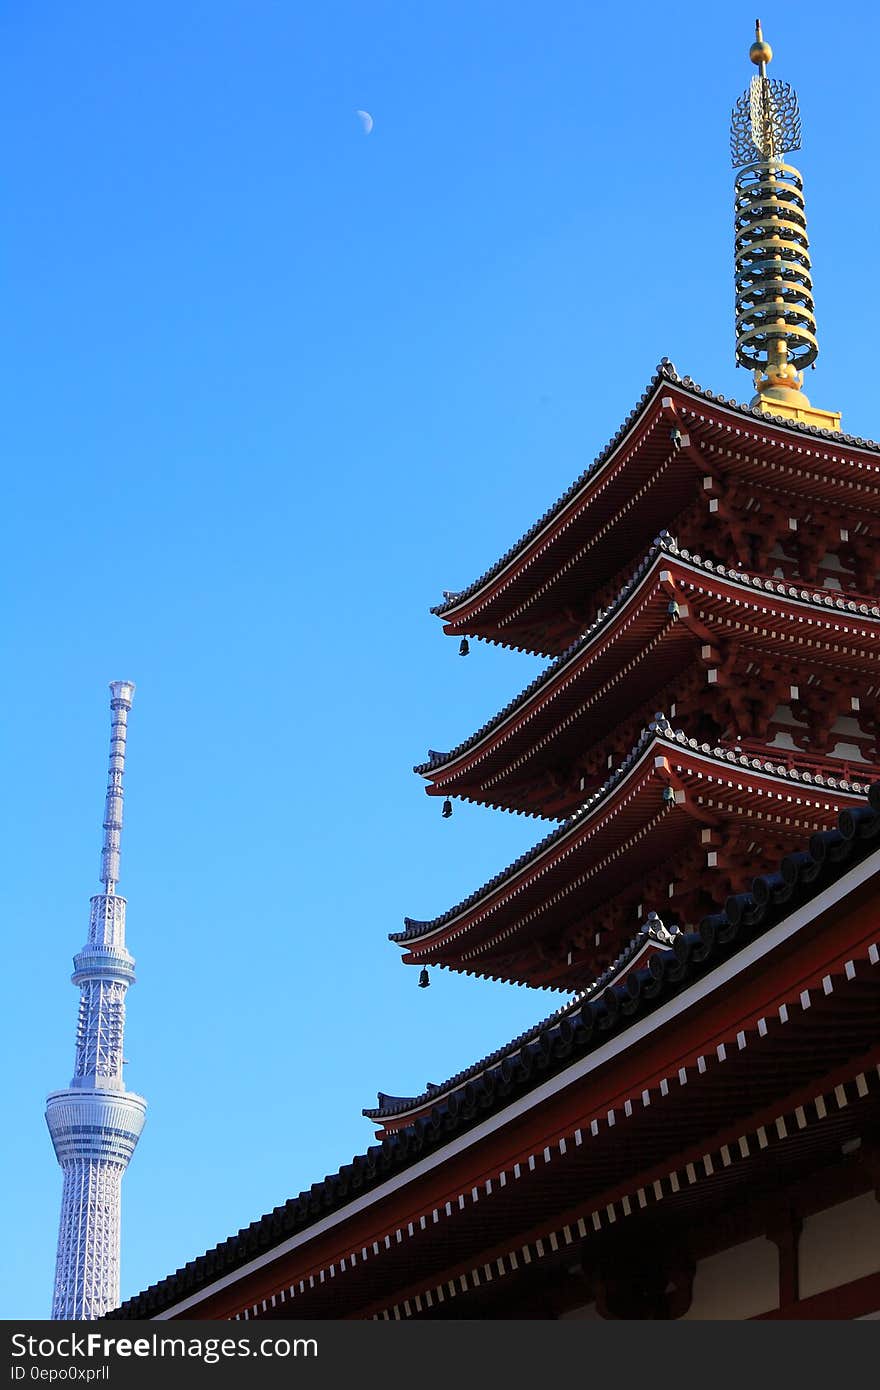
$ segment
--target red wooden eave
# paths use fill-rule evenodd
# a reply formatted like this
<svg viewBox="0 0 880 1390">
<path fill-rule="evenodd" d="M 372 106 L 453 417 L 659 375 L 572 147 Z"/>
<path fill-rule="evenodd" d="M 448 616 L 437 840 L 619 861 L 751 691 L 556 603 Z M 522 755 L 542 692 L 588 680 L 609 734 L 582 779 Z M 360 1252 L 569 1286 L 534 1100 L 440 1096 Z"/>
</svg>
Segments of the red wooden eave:
<svg viewBox="0 0 880 1390">
<path fill-rule="evenodd" d="M 724 570 L 723 574 L 688 555 L 661 548 L 617 606 L 510 707 L 441 762 L 438 757 L 416 769 L 427 778 L 429 795 L 452 796 L 558 820 L 570 814 L 603 779 L 595 774 L 586 780 L 577 773 L 624 728 L 629 746 L 649 719 L 656 708 L 675 703 L 698 665 L 707 713 L 716 708 L 718 691 L 732 678 L 732 662 L 754 660 L 821 677 L 826 702 L 847 676 L 858 679 L 864 689 L 876 681 L 880 649 L 880 609 L 875 602 Z"/>
<path fill-rule="evenodd" d="M 676 909 L 675 891 L 661 901 L 644 901 L 645 879 L 659 871 L 675 887 L 676 855 L 705 846 L 701 879 L 710 889 L 713 860 L 730 832 L 753 840 L 744 887 L 790 849 L 805 846 L 813 832 L 833 826 L 841 808 L 863 804 L 863 789 L 821 786 L 777 772 L 770 757 L 728 760 L 683 738 L 680 742 L 666 724 L 649 733 L 626 771 L 580 815 L 467 902 L 433 922 L 413 923 L 407 932 L 391 936 L 405 951 L 404 964 L 435 964 L 477 975 L 573 990 L 589 985 L 611 955 L 621 948 L 648 910 Z M 594 949 L 590 918 L 616 899 L 631 905 L 618 939 Z M 563 944 L 581 929 L 589 944 L 568 962 L 557 957 L 542 967 L 541 940 Z"/>
<path fill-rule="evenodd" d="M 651 387 L 624 429 L 587 474 L 510 553 L 482 578 L 436 609 L 450 635 L 480 636 L 510 646 L 556 656 L 567 648 L 584 625 L 583 596 L 597 591 L 646 548 L 661 529 L 676 530 L 675 520 L 704 489 L 704 479 L 718 479 L 721 492 L 733 482 L 775 494 L 780 507 L 822 515 L 832 506 L 870 537 L 880 538 L 880 457 L 875 447 L 822 431 L 812 432 L 723 401 L 687 382 L 660 377 Z M 681 544 L 689 544 L 689 536 L 679 531 Z"/>
</svg>

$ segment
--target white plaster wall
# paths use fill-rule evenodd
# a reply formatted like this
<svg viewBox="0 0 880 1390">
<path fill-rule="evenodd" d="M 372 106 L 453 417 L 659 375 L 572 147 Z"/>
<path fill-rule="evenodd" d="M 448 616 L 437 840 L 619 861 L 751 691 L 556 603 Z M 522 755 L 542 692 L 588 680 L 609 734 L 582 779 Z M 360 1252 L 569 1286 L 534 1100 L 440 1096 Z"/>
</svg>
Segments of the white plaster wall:
<svg viewBox="0 0 880 1390">
<path fill-rule="evenodd" d="M 838 741 L 830 751 L 829 756 L 845 760 L 851 763 L 858 762 L 868 765 L 868 761 L 864 756 L 858 746 Z"/>
<path fill-rule="evenodd" d="M 791 751 L 803 751 L 798 749 L 791 735 L 784 731 L 780 731 L 774 736 L 773 740 L 768 743 L 767 747 Z"/>
<path fill-rule="evenodd" d="M 819 563 L 819 568 L 835 570 L 841 573 L 846 573 L 845 569 L 838 556 L 831 552 L 827 552 Z"/>
<path fill-rule="evenodd" d="M 871 1192 L 805 1218 L 799 1246 L 800 1297 L 805 1298 L 880 1270 L 880 1203 Z"/>
<path fill-rule="evenodd" d="M 684 1318 L 694 1320 L 741 1320 L 778 1308 L 778 1254 L 776 1246 L 764 1236 L 730 1248 L 698 1263 L 694 1280 L 692 1304 Z"/>
</svg>

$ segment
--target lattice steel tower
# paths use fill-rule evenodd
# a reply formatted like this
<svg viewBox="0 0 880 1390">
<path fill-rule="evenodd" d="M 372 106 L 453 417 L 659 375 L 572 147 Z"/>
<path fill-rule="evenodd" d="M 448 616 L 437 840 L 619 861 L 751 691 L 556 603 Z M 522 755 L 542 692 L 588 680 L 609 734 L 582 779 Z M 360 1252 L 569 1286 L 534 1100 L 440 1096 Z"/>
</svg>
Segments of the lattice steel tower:
<svg viewBox="0 0 880 1390">
<path fill-rule="evenodd" d="M 52 1312 L 54 1319 L 95 1319 L 119 1304 L 121 1181 L 143 1127 L 146 1103 L 139 1095 L 126 1091 L 123 1078 L 123 1044 L 126 992 L 134 980 L 134 960 L 125 947 L 125 899 L 116 893 L 119 872 L 127 718 L 135 688 L 131 681 L 110 683 L 112 723 L 100 877 L 105 890 L 91 899 L 88 942 L 75 957 L 72 981 L 81 991 L 77 1030 L 75 1068 L 69 1088 L 49 1095 L 45 1117 L 64 1178 Z"/>
</svg>

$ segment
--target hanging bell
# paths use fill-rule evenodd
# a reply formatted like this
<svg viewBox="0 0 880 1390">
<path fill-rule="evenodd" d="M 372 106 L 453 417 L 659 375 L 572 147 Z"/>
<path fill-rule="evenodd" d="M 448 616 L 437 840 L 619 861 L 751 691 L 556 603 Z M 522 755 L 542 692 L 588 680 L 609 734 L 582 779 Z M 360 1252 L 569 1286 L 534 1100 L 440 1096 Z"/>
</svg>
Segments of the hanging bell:
<svg viewBox="0 0 880 1390">
<path fill-rule="evenodd" d="M 467 656 L 469 653 L 469 643 L 467 638 L 463 637 L 460 642 L 459 651 L 459 656 Z"/>
<path fill-rule="evenodd" d="M 418 988 L 427 988 L 430 984 L 429 974 L 426 967 L 423 966 L 419 974 L 418 983 Z"/>
<path fill-rule="evenodd" d="M 443 818 L 449 818 L 452 814 L 452 805 L 451 800 L 447 798 L 444 801 L 442 807 L 442 814 Z"/>
<path fill-rule="evenodd" d="M 670 437 L 672 444 L 674 450 L 678 451 L 682 446 L 682 433 L 678 428 L 673 426 L 670 430 Z"/>
</svg>

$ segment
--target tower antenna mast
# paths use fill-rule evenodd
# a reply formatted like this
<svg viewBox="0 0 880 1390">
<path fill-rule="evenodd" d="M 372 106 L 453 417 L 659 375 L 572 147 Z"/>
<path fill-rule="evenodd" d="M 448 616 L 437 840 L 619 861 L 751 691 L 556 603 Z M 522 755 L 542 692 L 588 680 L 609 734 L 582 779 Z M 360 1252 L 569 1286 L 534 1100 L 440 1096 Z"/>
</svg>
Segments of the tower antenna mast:
<svg viewBox="0 0 880 1390">
<path fill-rule="evenodd" d="M 47 1097 L 46 1120 L 64 1179 L 52 1311 L 54 1319 L 96 1319 L 119 1304 L 121 1181 L 144 1125 L 146 1102 L 142 1097 L 126 1090 L 122 1074 L 126 992 L 134 980 L 134 961 L 125 944 L 126 900 L 115 892 L 119 881 L 127 723 L 135 687 L 130 681 L 111 682 L 111 732 L 108 783 L 106 791 L 100 878 L 105 890 L 91 898 L 88 941 L 74 959 L 73 982 L 80 990 L 74 1074 L 69 1087 Z"/>
</svg>

